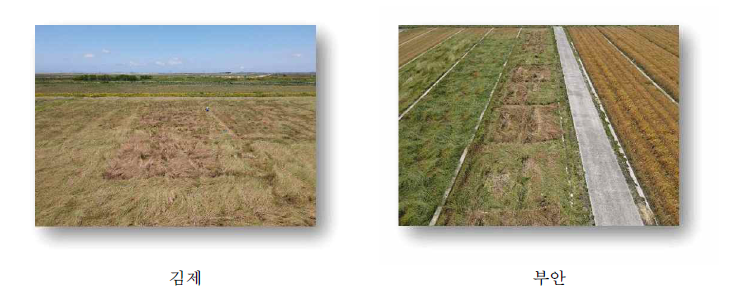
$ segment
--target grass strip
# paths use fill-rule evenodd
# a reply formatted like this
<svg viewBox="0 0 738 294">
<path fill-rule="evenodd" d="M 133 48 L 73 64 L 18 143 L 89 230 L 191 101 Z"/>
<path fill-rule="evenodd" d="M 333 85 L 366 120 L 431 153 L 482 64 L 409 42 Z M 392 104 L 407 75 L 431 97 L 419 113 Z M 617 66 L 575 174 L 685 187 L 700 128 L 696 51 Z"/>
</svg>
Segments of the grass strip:
<svg viewBox="0 0 738 294">
<path fill-rule="evenodd" d="M 399 221 L 401 225 L 427 225 L 437 207 L 441 202 L 445 190 L 453 175 L 454 169 L 473 131 L 478 117 L 485 105 L 494 83 L 502 68 L 504 58 L 515 41 L 513 36 L 494 30 L 444 79 L 437 86 L 413 112 L 409 113 L 399 126 Z"/>
</svg>

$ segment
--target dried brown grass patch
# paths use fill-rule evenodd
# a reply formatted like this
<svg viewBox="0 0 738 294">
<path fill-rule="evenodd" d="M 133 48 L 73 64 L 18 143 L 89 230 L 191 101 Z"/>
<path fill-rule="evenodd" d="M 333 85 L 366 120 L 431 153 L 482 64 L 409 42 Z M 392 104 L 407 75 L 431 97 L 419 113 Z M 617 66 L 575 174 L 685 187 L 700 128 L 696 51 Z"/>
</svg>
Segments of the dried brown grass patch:
<svg viewBox="0 0 738 294">
<path fill-rule="evenodd" d="M 498 115 L 499 123 L 490 129 L 492 141 L 500 143 L 531 143 L 547 141 L 556 139 L 561 136 L 562 131 L 558 122 L 558 117 L 556 111 L 556 105 L 535 106 L 517 105 L 505 105 L 498 108 Z"/>
<path fill-rule="evenodd" d="M 546 82 L 551 80 L 551 70 L 548 66 L 531 65 L 529 66 L 520 66 L 516 68 L 513 72 L 511 79 L 512 83 L 537 83 Z"/>
<path fill-rule="evenodd" d="M 525 104 L 529 101 L 529 96 L 536 94 L 541 90 L 541 84 L 551 81 L 551 70 L 547 66 L 529 65 L 519 66 L 512 71 L 511 77 L 505 86 L 505 91 L 502 100 L 503 104 L 512 105 Z"/>
<path fill-rule="evenodd" d="M 103 174 L 104 179 L 117 180 L 124 180 L 136 177 L 145 178 L 157 177 L 180 178 L 197 178 L 202 176 L 215 177 L 222 174 L 222 167 L 218 160 L 218 154 L 198 140 L 176 139 L 167 134 L 158 134 L 153 136 L 140 133 L 131 136 L 129 140 L 121 146 L 115 158 L 111 159 L 109 166 Z"/>
</svg>

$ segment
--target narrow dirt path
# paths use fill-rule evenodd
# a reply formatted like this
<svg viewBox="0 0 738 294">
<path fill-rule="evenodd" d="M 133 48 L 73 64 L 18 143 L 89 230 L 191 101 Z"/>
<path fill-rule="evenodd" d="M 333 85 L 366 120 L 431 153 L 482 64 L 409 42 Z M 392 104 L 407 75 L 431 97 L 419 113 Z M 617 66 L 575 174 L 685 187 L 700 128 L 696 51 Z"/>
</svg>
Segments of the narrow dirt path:
<svg viewBox="0 0 738 294">
<path fill-rule="evenodd" d="M 595 224 L 599 226 L 642 226 L 643 223 L 627 184 L 618 164 L 617 159 L 608 139 L 598 113 L 588 89 L 582 73 L 578 65 L 563 28 L 557 25 L 554 30 L 568 97 L 581 156 L 593 214 L 595 219 Z"/>
</svg>

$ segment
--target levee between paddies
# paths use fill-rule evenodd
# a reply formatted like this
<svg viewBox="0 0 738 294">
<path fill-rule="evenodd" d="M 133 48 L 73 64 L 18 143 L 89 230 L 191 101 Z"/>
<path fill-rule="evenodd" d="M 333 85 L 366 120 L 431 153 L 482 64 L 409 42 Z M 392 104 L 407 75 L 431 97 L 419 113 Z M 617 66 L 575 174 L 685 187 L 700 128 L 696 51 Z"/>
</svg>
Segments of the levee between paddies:
<svg viewBox="0 0 738 294">
<path fill-rule="evenodd" d="M 315 97 L 282 97 L 272 98 L 36 98 L 35 126 L 36 226 L 309 226 L 315 224 L 315 180 L 316 176 L 315 145 Z"/>
</svg>

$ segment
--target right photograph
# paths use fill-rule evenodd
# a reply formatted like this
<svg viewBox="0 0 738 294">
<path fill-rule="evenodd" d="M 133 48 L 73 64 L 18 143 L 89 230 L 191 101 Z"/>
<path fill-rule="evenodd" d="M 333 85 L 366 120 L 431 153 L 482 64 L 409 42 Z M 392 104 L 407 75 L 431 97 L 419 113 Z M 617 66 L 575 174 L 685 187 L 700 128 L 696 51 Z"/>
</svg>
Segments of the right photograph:
<svg viewBox="0 0 738 294">
<path fill-rule="evenodd" d="M 680 225 L 679 168 L 679 67 L 679 27 L 675 25 L 579 26 L 530 26 L 400 25 L 399 30 L 399 101 L 398 116 L 399 138 L 399 226 L 676 226 Z"/>
</svg>

